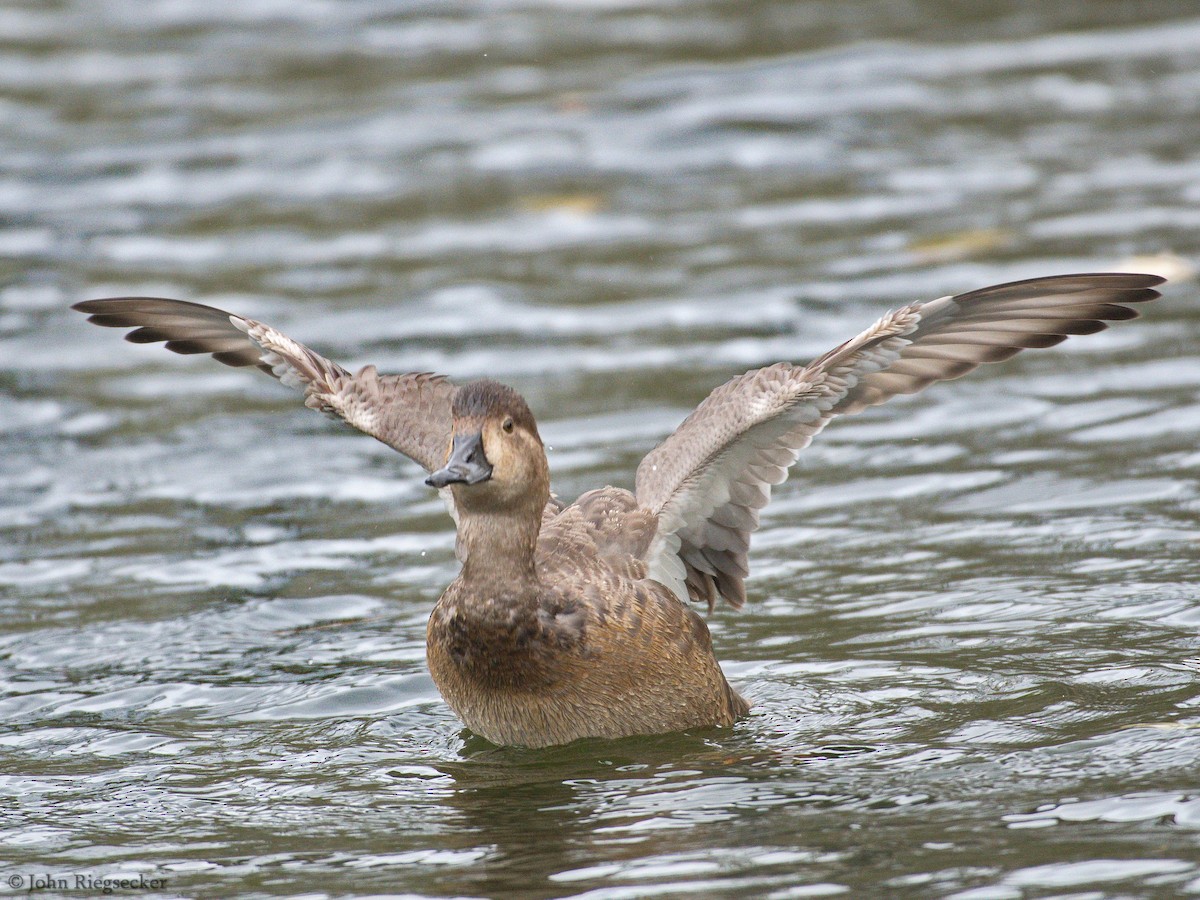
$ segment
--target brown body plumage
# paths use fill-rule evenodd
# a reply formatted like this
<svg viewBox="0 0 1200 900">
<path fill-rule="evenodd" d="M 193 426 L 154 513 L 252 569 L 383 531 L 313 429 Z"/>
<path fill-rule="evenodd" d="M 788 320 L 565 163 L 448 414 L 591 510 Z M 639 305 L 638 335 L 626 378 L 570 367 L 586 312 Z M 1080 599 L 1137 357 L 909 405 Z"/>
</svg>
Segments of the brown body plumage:
<svg viewBox="0 0 1200 900">
<path fill-rule="evenodd" d="M 380 375 L 369 365 L 355 375 L 264 324 L 197 304 L 154 298 L 97 299 L 75 305 L 99 325 L 136 328 L 126 337 L 135 342 L 160 341 L 180 353 L 209 353 L 228 365 L 258 367 L 305 393 L 305 404 L 340 418 L 419 462 L 445 498 L 456 523 L 461 572 L 440 598 L 429 619 L 427 647 L 430 670 L 445 699 L 471 729 L 497 743 L 544 747 L 584 737 L 615 737 L 730 724 L 749 710 L 745 701 L 729 686 L 713 654 L 708 628 L 686 601 L 743 605 L 749 543 L 761 510 L 797 455 L 829 421 L 1034 347 L 1049 347 L 1070 335 L 1097 332 L 1109 321 L 1136 317 L 1127 304 L 1155 299 L 1158 277 L 1107 273 L 1035 279 L 903 307 L 807 366 L 779 363 L 743 374 L 718 388 L 638 467 L 635 492 L 610 487 L 586 493 L 570 506 L 553 499 L 547 462 L 534 418 L 518 393 L 487 379 L 458 387 L 438 375 Z"/>
<path fill-rule="evenodd" d="M 532 542 L 515 547 L 509 522 L 459 510 L 460 527 L 469 520 L 463 570 L 438 601 L 429 620 L 427 645 L 430 670 L 446 701 L 473 730 L 498 743 L 532 746 L 563 743 L 585 736 L 610 737 L 730 724 L 749 707 L 729 686 L 715 658 L 707 624 L 665 587 L 645 577 L 646 567 L 638 555 L 648 544 L 650 517 L 627 491 L 609 488 L 591 492 L 548 522 Z M 529 565 L 496 566 L 491 563 L 502 553 Z"/>
</svg>

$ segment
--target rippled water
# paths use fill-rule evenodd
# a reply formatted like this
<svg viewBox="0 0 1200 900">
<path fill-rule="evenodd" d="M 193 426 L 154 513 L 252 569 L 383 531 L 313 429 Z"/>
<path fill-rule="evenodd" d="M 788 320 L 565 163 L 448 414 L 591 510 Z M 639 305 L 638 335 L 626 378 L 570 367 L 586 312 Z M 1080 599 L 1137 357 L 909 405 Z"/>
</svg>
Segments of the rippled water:
<svg viewBox="0 0 1200 900">
<path fill-rule="evenodd" d="M 1111 267 L 1133 254 L 1200 255 L 1200 23 L 1189 4 L 609 2 L 389 3 L 26 1 L 0 13 L 0 884 L 84 877 L 163 879 L 137 895 L 661 896 L 1161 896 L 1200 892 L 1200 495 L 1200 296 L 1182 279 L 1139 321 L 1016 360 L 832 427 L 804 455 L 755 538 L 748 608 L 709 617 L 719 657 L 755 712 L 733 729 L 527 751 L 497 749 L 461 731 L 424 669 L 424 619 L 455 570 L 450 523 L 416 468 L 381 445 L 315 417 L 267 378 L 124 343 L 66 310 L 75 300 L 129 292 L 213 302 L 270 322 L 348 365 L 494 376 L 524 391 L 544 425 L 559 495 L 631 481 L 635 464 L 712 386 L 752 365 L 809 358 L 856 332 L 889 306 L 1009 279 Z M 91 893 L 69 880 L 44 893 Z"/>
</svg>

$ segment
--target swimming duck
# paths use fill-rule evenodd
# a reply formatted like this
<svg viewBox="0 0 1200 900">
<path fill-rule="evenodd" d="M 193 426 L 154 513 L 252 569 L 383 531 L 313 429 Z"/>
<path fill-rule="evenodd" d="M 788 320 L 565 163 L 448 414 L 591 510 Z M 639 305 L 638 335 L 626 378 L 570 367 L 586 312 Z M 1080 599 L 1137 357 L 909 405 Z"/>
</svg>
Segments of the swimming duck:
<svg viewBox="0 0 1200 900">
<path fill-rule="evenodd" d="M 729 684 L 714 655 L 709 629 L 688 603 L 744 605 L 748 547 L 761 511 L 799 453 L 828 422 L 1032 348 L 1046 347 L 1139 314 L 1128 305 L 1153 300 L 1163 279 L 1151 275 L 1104 273 L 1049 277 L 999 285 L 891 310 L 864 332 L 804 366 L 781 362 L 745 373 L 717 388 L 637 467 L 634 491 L 610 487 L 590 491 L 568 505 L 552 496 L 547 459 L 533 414 L 517 391 L 488 379 L 458 385 L 429 373 L 381 374 L 371 365 L 354 374 L 267 325 L 207 306 L 170 299 L 130 297 L 84 301 L 73 306 L 99 326 L 135 328 L 125 338 L 136 343 L 161 342 L 178 353 L 205 353 L 230 366 L 255 366 L 304 394 L 306 406 L 333 415 L 413 459 L 429 473 L 426 483 L 441 493 L 456 524 L 460 572 L 433 608 L 426 633 L 430 674 L 447 702 L 471 730 L 497 744 L 543 747 L 586 737 L 610 738 L 732 724 L 750 708 Z"/>
</svg>

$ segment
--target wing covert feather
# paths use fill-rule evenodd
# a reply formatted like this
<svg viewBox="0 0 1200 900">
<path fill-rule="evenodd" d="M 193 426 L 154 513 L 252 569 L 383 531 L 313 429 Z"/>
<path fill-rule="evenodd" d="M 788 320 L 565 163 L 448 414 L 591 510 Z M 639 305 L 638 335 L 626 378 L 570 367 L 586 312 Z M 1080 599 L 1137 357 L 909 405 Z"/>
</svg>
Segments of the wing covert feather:
<svg viewBox="0 0 1200 900">
<path fill-rule="evenodd" d="M 713 391 L 682 424 L 643 460 L 637 471 L 635 494 L 640 505 L 659 516 L 659 525 L 646 557 L 650 573 L 684 598 L 708 603 L 710 609 L 719 597 L 737 608 L 744 603 L 750 539 L 773 486 L 786 480 L 788 467 L 832 417 L 856 413 L 900 394 L 914 393 L 937 381 L 961 377 L 982 364 L 1004 360 L 1025 349 L 1053 346 L 1072 334 L 1090 334 L 1107 328 L 1107 322 L 1135 318 L 1139 313 L 1123 304 L 1146 302 L 1160 296 L 1153 288 L 1164 280 L 1153 275 L 1102 273 L 1041 278 L 999 285 L 890 311 L 865 331 L 804 367 L 781 362 L 738 376 Z"/>
<path fill-rule="evenodd" d="M 90 316 L 89 321 L 100 326 L 134 328 L 125 339 L 135 343 L 165 342 L 166 349 L 183 354 L 207 353 L 220 362 L 235 367 L 254 366 L 304 394 L 306 406 L 341 419 L 411 458 L 430 472 L 443 465 L 452 428 L 451 399 L 457 387 L 442 376 L 425 373 L 382 375 L 371 365 L 354 374 L 268 325 L 205 305 L 163 298 L 125 297 L 84 301 L 71 307 Z"/>
</svg>

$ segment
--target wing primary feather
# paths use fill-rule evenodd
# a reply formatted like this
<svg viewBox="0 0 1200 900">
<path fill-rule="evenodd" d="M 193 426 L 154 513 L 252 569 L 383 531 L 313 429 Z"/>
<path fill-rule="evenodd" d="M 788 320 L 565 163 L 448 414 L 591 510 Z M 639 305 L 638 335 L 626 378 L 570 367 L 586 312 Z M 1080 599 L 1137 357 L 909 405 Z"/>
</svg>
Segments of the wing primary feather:
<svg viewBox="0 0 1200 900">
<path fill-rule="evenodd" d="M 124 297 L 83 301 L 71 307 L 88 315 L 88 321 L 103 327 L 132 328 L 125 340 L 139 344 L 162 342 L 168 350 L 182 354 L 208 354 L 223 364 L 236 367 L 256 367 L 288 386 L 304 391 L 305 405 L 340 419 L 405 454 L 431 472 L 442 464 L 452 426 L 450 403 L 456 387 L 443 377 L 426 373 L 379 375 L 372 365 L 354 375 L 336 363 L 265 324 L 201 304 L 155 297 Z"/>
<path fill-rule="evenodd" d="M 638 467 L 635 490 L 638 503 L 658 516 L 658 527 L 647 552 L 648 571 L 683 598 L 714 605 L 716 595 L 737 608 L 745 601 L 745 552 L 773 486 L 782 482 L 800 450 L 835 416 L 853 414 L 899 395 L 915 393 L 936 382 L 961 377 L 983 364 L 1004 361 L 1024 349 L 1052 347 L 1072 335 L 1097 333 L 1113 322 L 1137 318 L 1136 305 L 1157 299 L 1162 278 L 1148 274 L 1092 273 L 1017 281 L 903 307 L 886 314 L 866 330 L 803 367 L 782 362 L 740 375 L 714 390 Z"/>
</svg>

